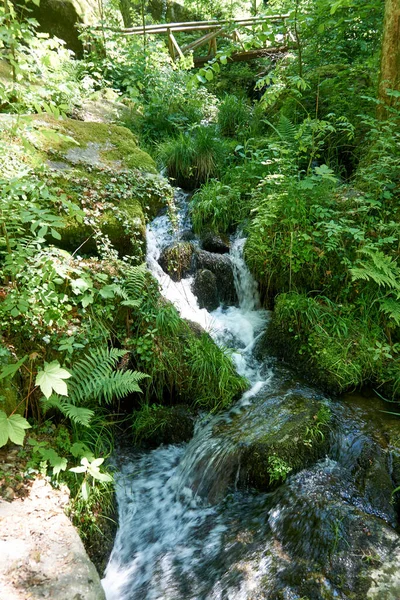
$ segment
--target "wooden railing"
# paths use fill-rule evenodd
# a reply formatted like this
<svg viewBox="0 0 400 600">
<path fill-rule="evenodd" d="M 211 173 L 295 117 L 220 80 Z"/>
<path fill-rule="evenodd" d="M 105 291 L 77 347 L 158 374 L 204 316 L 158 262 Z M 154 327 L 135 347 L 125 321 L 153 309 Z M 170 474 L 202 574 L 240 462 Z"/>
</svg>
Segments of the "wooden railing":
<svg viewBox="0 0 400 600">
<path fill-rule="evenodd" d="M 242 51 L 237 51 L 228 58 L 233 61 L 244 61 L 275 53 L 281 53 L 287 51 L 289 43 L 294 41 L 293 34 L 285 27 L 281 42 L 274 46 L 246 50 L 242 41 L 238 28 L 242 27 L 246 28 L 253 27 L 267 23 L 281 23 L 285 24 L 288 14 L 277 15 L 257 16 L 243 18 L 201 21 L 177 22 L 144 25 L 121 29 L 110 28 L 106 29 L 124 36 L 139 35 L 166 35 L 170 54 L 173 59 L 181 58 L 208 43 L 208 52 L 206 56 L 194 57 L 194 66 L 201 66 L 217 54 L 217 37 L 229 38 L 238 43 L 242 46 Z M 199 38 L 181 47 L 176 40 L 174 33 L 185 32 L 197 32 L 206 32 Z"/>
</svg>

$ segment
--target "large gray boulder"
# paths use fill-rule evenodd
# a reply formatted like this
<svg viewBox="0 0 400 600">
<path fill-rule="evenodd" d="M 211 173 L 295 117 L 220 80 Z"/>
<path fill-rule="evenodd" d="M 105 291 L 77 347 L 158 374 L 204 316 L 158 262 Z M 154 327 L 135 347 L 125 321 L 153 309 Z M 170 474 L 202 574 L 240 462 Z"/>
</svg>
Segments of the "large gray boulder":
<svg viewBox="0 0 400 600">
<path fill-rule="evenodd" d="M 173 281 L 177 282 L 191 273 L 192 269 L 192 261 L 194 249 L 191 243 L 187 242 L 178 242 L 166 247 L 162 252 L 158 261 L 164 272 L 168 274 Z"/>
<path fill-rule="evenodd" d="M 198 304 L 200 308 L 205 308 L 210 312 L 218 308 L 220 303 L 216 276 L 209 269 L 202 269 L 197 272 L 193 282 L 192 289 L 193 292 L 197 298 Z"/>
<path fill-rule="evenodd" d="M 78 26 L 83 25 L 94 25 L 100 21 L 99 4 L 96 0 L 41 0 L 39 5 L 30 1 L 27 5 L 30 11 L 28 16 L 37 20 L 39 24 L 39 31 L 48 33 L 52 36 L 57 37 L 65 41 L 67 47 L 80 57 L 83 51 L 82 41 L 79 38 Z"/>
</svg>

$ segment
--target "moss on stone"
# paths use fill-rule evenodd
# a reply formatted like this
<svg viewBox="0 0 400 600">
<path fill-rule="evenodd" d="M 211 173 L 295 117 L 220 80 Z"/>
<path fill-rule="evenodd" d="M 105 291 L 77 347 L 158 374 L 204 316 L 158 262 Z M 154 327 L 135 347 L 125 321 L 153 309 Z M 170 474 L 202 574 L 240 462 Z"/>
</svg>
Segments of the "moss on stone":
<svg viewBox="0 0 400 600">
<path fill-rule="evenodd" d="M 169 407 L 157 405 L 147 405 L 147 404 L 133 414 L 133 434 L 135 442 L 139 442 L 151 447 L 156 447 L 162 444 L 175 444 L 189 441 L 193 435 L 194 427 L 194 418 L 193 414 L 187 406 L 182 405 Z"/>
<path fill-rule="evenodd" d="M 274 396 L 261 397 L 246 414 L 244 420 L 240 414 L 229 423 L 221 425 L 215 429 L 214 434 L 229 438 L 240 465 L 240 478 L 243 484 L 247 484 L 263 490 L 272 488 L 283 481 L 288 473 L 294 473 L 306 467 L 322 455 L 328 442 L 331 413 L 325 401 L 310 394 L 290 391 Z"/>
<path fill-rule="evenodd" d="M 128 129 L 121 126 L 105 123 L 78 121 L 66 118 L 59 121 L 48 115 L 40 115 L 32 118 L 32 123 L 36 129 L 35 142 L 39 149 L 46 152 L 60 155 L 69 162 L 87 164 L 100 167 L 110 166 L 118 170 L 122 168 L 137 169 L 153 173 L 157 172 L 155 164 L 151 157 L 137 146 L 137 141 L 133 133 Z M 49 130 L 59 133 L 70 138 L 48 135 Z"/>
<path fill-rule="evenodd" d="M 146 232 L 144 215 L 141 207 L 136 199 L 122 203 L 116 210 L 107 210 L 97 219 L 96 228 L 100 230 L 105 237 L 106 235 L 118 253 L 120 257 L 127 256 L 135 257 L 139 263 L 143 261 L 145 253 L 145 238 Z M 95 236 L 95 228 L 88 224 L 66 217 L 66 227 L 60 231 L 61 239 L 58 245 L 64 249 L 73 252 L 80 248 L 79 253 L 85 255 L 92 255 L 97 254 L 97 248 Z"/>
</svg>

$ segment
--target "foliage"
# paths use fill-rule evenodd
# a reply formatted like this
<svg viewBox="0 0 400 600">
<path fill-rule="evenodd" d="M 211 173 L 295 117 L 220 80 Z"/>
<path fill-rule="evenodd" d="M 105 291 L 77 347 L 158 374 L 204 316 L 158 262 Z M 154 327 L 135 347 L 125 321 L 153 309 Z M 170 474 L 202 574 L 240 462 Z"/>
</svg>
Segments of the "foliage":
<svg viewBox="0 0 400 600">
<path fill-rule="evenodd" d="M 80 103 L 83 96 L 90 93 L 93 89 L 90 80 L 84 81 L 80 80 L 78 64 L 72 61 L 72 52 L 66 49 L 63 41 L 56 38 L 51 38 L 46 34 L 36 32 L 38 24 L 33 18 L 21 20 L 12 3 L 6 3 L 0 10 L 0 50 L 10 66 L 11 76 L 5 80 L 0 82 L 0 110 L 10 112 L 38 111 L 43 110 L 50 111 L 57 108 L 65 111 Z"/>
<path fill-rule="evenodd" d="M 218 176 L 227 153 L 227 147 L 219 140 L 213 127 L 209 126 L 200 126 L 193 130 L 190 135 L 186 133 L 180 133 L 178 137 L 170 139 L 160 144 L 159 149 L 159 161 L 166 167 L 169 177 L 173 179 L 175 184 L 186 189 L 194 189 L 209 179 Z"/>
<path fill-rule="evenodd" d="M 292 467 L 287 464 L 285 460 L 273 454 L 268 457 L 268 465 L 267 470 L 269 477 L 270 483 L 275 483 L 273 482 L 281 483 L 285 481 L 288 474 L 292 471 Z"/>
<path fill-rule="evenodd" d="M 198 233 L 205 229 L 210 228 L 221 233 L 226 233 L 235 225 L 241 221 L 241 213 L 242 205 L 240 201 L 240 195 L 238 191 L 224 184 L 217 180 L 212 179 L 202 186 L 194 195 L 191 202 L 191 211 L 194 231 Z"/>
</svg>

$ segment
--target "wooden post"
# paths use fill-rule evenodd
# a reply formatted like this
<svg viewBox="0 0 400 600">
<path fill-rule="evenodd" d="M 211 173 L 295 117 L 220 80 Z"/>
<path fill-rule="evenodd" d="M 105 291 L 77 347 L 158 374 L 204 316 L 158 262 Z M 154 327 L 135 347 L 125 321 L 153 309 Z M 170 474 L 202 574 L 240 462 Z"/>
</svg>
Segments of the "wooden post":
<svg viewBox="0 0 400 600">
<path fill-rule="evenodd" d="M 170 55 L 173 60 L 175 60 L 175 51 L 173 43 L 171 38 L 172 34 L 171 35 L 171 31 L 168 27 L 167 31 L 168 45 Z"/>
</svg>

